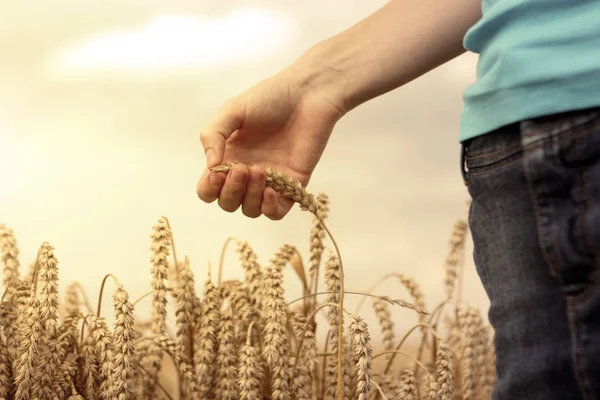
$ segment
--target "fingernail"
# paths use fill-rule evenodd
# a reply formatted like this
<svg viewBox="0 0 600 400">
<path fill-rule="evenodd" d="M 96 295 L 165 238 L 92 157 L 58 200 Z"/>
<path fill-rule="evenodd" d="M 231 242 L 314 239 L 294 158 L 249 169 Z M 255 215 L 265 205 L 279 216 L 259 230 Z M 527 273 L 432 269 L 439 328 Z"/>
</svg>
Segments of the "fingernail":
<svg viewBox="0 0 600 400">
<path fill-rule="evenodd" d="M 208 165 L 209 169 L 211 167 L 213 167 L 216 160 L 216 156 L 214 150 L 210 149 L 206 152 L 207 167 Z"/>
<path fill-rule="evenodd" d="M 217 188 L 222 186 L 224 182 L 225 178 L 222 173 L 211 173 L 209 177 L 209 181 L 211 186 Z"/>
<path fill-rule="evenodd" d="M 234 168 L 232 171 L 232 179 L 233 183 L 239 184 L 243 182 L 245 178 L 245 174 L 244 174 L 236 169 Z"/>
</svg>

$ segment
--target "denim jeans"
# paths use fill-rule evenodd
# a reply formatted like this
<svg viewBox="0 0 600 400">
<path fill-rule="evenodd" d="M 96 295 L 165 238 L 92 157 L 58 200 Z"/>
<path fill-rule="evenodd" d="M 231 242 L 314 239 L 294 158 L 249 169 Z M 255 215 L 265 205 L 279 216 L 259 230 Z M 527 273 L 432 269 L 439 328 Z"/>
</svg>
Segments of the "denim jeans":
<svg viewBox="0 0 600 400">
<path fill-rule="evenodd" d="M 496 400 L 533 400 L 600 399 L 600 107 L 528 120 L 505 127 L 463 143 L 462 172 L 472 200 L 469 216 L 474 245 L 474 258 L 477 271 L 491 302 L 488 319 L 494 328 L 497 363 L 497 381 L 492 398 Z"/>
</svg>

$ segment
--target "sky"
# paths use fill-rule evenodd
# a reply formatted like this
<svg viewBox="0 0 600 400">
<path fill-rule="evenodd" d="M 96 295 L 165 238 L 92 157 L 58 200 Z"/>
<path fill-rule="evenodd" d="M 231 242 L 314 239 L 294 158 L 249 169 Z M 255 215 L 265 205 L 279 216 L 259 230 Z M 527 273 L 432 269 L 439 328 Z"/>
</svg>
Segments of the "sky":
<svg viewBox="0 0 600 400">
<path fill-rule="evenodd" d="M 20 245 L 22 265 L 30 264 L 43 240 L 54 245 L 59 262 L 61 291 L 69 281 L 78 280 L 94 298 L 104 274 L 114 272 L 134 299 L 147 291 L 150 284 L 150 233 L 158 217 L 169 217 L 179 254 L 189 256 L 200 292 L 210 262 L 215 269 L 224 240 L 231 235 L 251 242 L 264 265 L 282 244 L 293 244 L 308 260 L 308 237 L 312 221 L 310 215 L 296 208 L 283 220 L 248 219 L 239 212 L 230 214 L 197 198 L 194 186 L 205 164 L 198 131 L 225 100 L 285 67 L 312 45 L 351 26 L 384 4 L 381 0 L 368 2 L 327 0 L 295 2 L 227 0 L 219 2 L 172 0 L 119 1 L 55 0 L 51 2 L 0 2 L 0 221 L 13 229 Z M 443 266 L 453 222 L 465 217 L 468 194 L 460 178 L 458 133 L 463 90 L 474 81 L 477 56 L 467 53 L 399 89 L 360 106 L 340 120 L 308 187 L 312 193 L 326 192 L 331 199 L 330 228 L 341 248 L 348 288 L 364 290 L 386 273 L 400 272 L 417 279 L 431 307 L 443 298 Z M 463 298 L 483 310 L 489 304 L 474 269 L 468 241 Z M 226 257 L 224 279 L 235 279 L 244 276 L 232 250 Z M 376 291 L 397 298 L 408 298 L 396 282 L 387 282 Z M 288 299 L 301 293 L 291 271 L 285 278 Z M 140 302 L 137 312 L 149 315 L 149 302 Z M 402 320 L 415 318 L 401 309 L 393 313 Z M 347 302 L 352 309 L 358 298 L 349 296 Z"/>
</svg>

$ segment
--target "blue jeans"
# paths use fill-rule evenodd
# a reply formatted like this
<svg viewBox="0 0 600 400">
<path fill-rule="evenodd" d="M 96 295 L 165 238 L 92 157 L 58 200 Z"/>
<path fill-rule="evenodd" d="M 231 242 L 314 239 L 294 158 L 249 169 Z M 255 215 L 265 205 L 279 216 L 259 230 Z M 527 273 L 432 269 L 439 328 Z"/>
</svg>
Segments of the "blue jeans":
<svg viewBox="0 0 600 400">
<path fill-rule="evenodd" d="M 497 382 L 492 399 L 497 400 L 600 399 L 600 107 L 522 121 L 463 143 L 462 172 L 472 200 L 469 217 L 474 243 L 474 258 L 477 271 L 491 302 L 488 319 L 494 328 L 497 363 Z"/>
</svg>

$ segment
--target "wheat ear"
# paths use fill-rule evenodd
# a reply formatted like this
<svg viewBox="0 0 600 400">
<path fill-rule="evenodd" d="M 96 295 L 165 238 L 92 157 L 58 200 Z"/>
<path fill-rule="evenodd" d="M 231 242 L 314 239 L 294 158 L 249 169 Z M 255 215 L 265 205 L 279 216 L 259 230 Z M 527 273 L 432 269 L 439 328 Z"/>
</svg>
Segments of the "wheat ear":
<svg viewBox="0 0 600 400">
<path fill-rule="evenodd" d="M 15 379 L 16 391 L 15 400 L 28 400 L 31 396 L 31 392 L 36 371 L 38 370 L 39 347 L 43 332 L 43 328 L 39 314 L 40 304 L 38 299 L 34 297 L 29 297 L 22 313 L 20 313 L 18 318 L 19 334 L 19 358 L 17 365 Z"/>
<path fill-rule="evenodd" d="M 204 290 L 204 298 L 202 302 L 202 310 L 195 336 L 195 352 L 194 357 L 196 381 L 200 398 L 210 398 L 209 396 L 214 393 L 214 388 L 215 373 L 214 368 L 217 352 L 217 339 L 216 334 L 219 325 L 221 302 L 219 291 L 213 284 L 209 275 L 205 283 Z"/>
<path fill-rule="evenodd" d="M 381 299 L 373 298 L 373 306 L 376 314 L 379 320 L 382 332 L 384 348 L 387 350 L 393 349 L 394 347 L 395 334 L 394 333 L 394 324 L 388 307 L 388 303 L 384 303 Z"/>
<path fill-rule="evenodd" d="M 437 397 L 440 400 L 454 400 L 454 379 L 452 354 L 450 348 L 444 343 L 440 341 L 436 355 L 436 377 L 438 394 Z"/>
<path fill-rule="evenodd" d="M 351 315 L 350 320 L 350 332 L 353 346 L 355 362 L 355 372 L 357 380 L 356 396 L 358 400 L 367 400 L 370 389 L 372 374 L 372 360 L 373 356 L 369 333 L 367 325 L 361 317 L 357 316 Z"/>
<path fill-rule="evenodd" d="M 17 242 L 12 230 L 0 223 L 0 253 L 2 253 L 3 271 L 3 282 L 5 287 L 11 286 L 12 281 L 19 278 L 19 250 L 17 244 Z"/>
<path fill-rule="evenodd" d="M 451 299 L 455 291 L 457 280 L 459 276 L 459 269 L 464 249 L 468 228 L 468 224 L 462 220 L 458 220 L 455 224 L 452 231 L 450 242 L 450 250 L 445 263 L 446 278 L 445 279 L 445 286 L 447 299 Z"/>
<path fill-rule="evenodd" d="M 309 211 L 318 218 L 323 228 L 331 240 L 335 249 L 340 265 L 340 273 L 341 277 L 340 284 L 340 290 L 339 309 L 344 310 L 344 273 L 342 260 L 338 245 L 324 221 L 319 214 L 318 207 L 313 195 L 308 192 L 297 179 L 295 180 L 267 166 L 265 167 L 266 179 L 266 186 L 271 187 L 277 192 L 292 200 L 300 205 L 301 209 Z M 338 381 L 337 386 L 338 395 L 342 397 L 343 389 L 343 334 L 342 329 L 343 325 L 342 316 L 340 312 L 338 324 L 338 350 L 337 354 L 338 362 Z M 233 164 L 229 163 L 211 168 L 212 172 L 229 172 Z"/>
<path fill-rule="evenodd" d="M 133 390 L 133 385 L 134 369 L 133 365 L 134 353 L 133 307 L 129 300 L 129 295 L 119 283 L 113 294 L 113 302 L 115 313 L 115 326 L 113 334 L 113 344 L 115 353 L 114 360 L 113 382 L 114 388 L 114 396 L 119 400 L 127 400 L 131 398 Z"/>
<path fill-rule="evenodd" d="M 195 286 L 194 275 L 191 270 L 188 257 L 186 256 L 183 263 L 180 263 L 177 281 L 177 287 L 175 291 L 176 307 L 176 338 L 179 350 L 183 354 L 185 354 L 188 360 L 193 358 L 193 350 L 194 318 Z"/>
<path fill-rule="evenodd" d="M 248 330 L 247 340 L 241 349 L 240 356 L 240 360 L 238 372 L 238 382 L 240 393 L 239 400 L 253 400 L 260 399 L 261 397 L 262 382 L 264 377 L 264 372 L 260 360 L 260 355 L 258 349 L 252 345 L 251 336 L 252 322 Z"/>
<path fill-rule="evenodd" d="M 7 348 L 5 342 L 0 337 L 0 399 L 7 399 L 11 390 L 12 384 L 11 380 L 12 376 L 10 361 Z"/>
<path fill-rule="evenodd" d="M 290 375 L 289 342 L 288 333 L 286 330 L 287 325 L 286 304 L 284 299 L 283 278 L 281 269 L 274 265 L 270 265 L 265 271 L 264 284 L 262 291 L 264 297 L 263 302 L 263 311 L 265 322 L 263 338 L 264 342 L 264 348 L 263 352 L 268 365 L 272 373 L 272 399 L 277 400 L 290 400 Z"/>
</svg>

